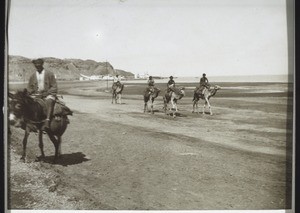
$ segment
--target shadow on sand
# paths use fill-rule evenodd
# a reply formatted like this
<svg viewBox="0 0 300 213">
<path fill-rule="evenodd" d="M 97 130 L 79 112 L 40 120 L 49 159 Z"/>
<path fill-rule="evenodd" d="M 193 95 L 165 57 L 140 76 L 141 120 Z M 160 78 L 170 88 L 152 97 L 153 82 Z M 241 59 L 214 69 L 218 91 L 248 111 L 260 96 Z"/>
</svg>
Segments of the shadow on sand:
<svg viewBox="0 0 300 213">
<path fill-rule="evenodd" d="M 59 165 L 66 166 L 79 164 L 86 161 L 87 161 L 91 160 L 85 157 L 87 156 L 80 152 L 76 152 L 76 153 L 67 154 L 63 154 L 57 159 L 55 163 L 54 162 L 54 155 L 52 156 L 46 156 L 45 158 L 41 159 L 41 161 L 46 163 Z"/>
<path fill-rule="evenodd" d="M 168 114 L 169 116 L 173 116 L 175 114 L 176 117 L 189 117 L 187 115 L 177 112 L 169 112 Z"/>
</svg>

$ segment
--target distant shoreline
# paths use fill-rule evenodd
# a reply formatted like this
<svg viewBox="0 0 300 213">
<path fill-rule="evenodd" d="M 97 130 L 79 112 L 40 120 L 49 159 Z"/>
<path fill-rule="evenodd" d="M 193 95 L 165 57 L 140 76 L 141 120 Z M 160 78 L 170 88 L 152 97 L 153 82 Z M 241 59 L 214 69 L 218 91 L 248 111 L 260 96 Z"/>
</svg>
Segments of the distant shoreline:
<svg viewBox="0 0 300 213">
<path fill-rule="evenodd" d="M 212 82 L 222 82 L 251 83 L 251 82 L 256 83 L 288 83 L 293 83 L 293 76 L 291 75 L 256 75 L 252 76 L 208 76 L 209 81 Z M 175 75 L 174 81 L 180 83 L 197 83 L 200 81 L 200 77 L 176 77 Z M 59 80 L 59 79 L 56 81 L 61 82 L 76 82 L 74 81 L 83 82 L 84 82 L 107 81 L 105 80 L 92 80 L 88 81 L 88 80 L 83 81 L 77 80 Z M 123 80 L 124 82 L 133 83 L 143 82 L 147 82 L 147 79 L 129 79 L 127 80 Z M 169 78 L 168 77 L 164 77 L 161 79 L 154 79 L 156 83 L 162 83 L 167 82 Z M 20 84 L 27 83 L 27 81 L 10 81 L 7 83 L 12 84 Z"/>
</svg>

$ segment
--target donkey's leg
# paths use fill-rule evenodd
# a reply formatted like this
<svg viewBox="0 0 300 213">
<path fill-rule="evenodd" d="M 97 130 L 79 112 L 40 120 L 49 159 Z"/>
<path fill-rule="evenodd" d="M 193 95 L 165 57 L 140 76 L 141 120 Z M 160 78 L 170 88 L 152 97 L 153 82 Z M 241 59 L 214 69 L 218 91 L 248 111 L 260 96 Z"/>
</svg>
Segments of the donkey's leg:
<svg viewBox="0 0 300 213">
<path fill-rule="evenodd" d="M 44 149 L 43 140 L 43 133 L 40 129 L 39 132 L 39 147 L 41 152 L 41 156 L 38 157 L 38 160 L 40 158 L 44 158 L 45 156 L 44 151 L 43 147 Z"/>
<path fill-rule="evenodd" d="M 61 136 L 57 136 L 58 146 L 58 157 L 61 157 L 61 145 L 62 139 L 61 141 Z"/>
<path fill-rule="evenodd" d="M 23 151 L 21 159 L 22 160 L 25 162 L 26 160 L 26 152 L 27 142 L 30 132 L 30 131 L 26 126 L 25 133 L 22 143 L 23 145 Z"/>
<path fill-rule="evenodd" d="M 54 145 L 55 149 L 55 154 L 54 158 L 53 163 L 55 163 L 58 157 L 59 149 L 59 140 L 55 138 L 55 137 L 52 133 L 48 133 L 48 135 L 50 139 Z"/>
</svg>

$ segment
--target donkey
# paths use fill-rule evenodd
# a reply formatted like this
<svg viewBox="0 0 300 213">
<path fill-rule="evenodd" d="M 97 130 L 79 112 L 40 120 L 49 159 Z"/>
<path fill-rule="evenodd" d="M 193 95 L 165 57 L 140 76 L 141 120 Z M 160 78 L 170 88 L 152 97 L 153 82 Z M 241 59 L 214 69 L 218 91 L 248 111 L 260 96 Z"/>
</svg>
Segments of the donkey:
<svg viewBox="0 0 300 213">
<path fill-rule="evenodd" d="M 203 108 L 203 114 L 205 114 L 205 109 L 207 104 L 208 106 L 210 111 L 210 115 L 213 115 L 210 104 L 209 99 L 216 94 L 219 89 L 221 89 L 221 87 L 217 85 L 215 85 L 212 89 L 211 86 L 208 90 L 208 88 L 204 88 L 202 92 L 200 91 L 198 87 L 194 90 L 193 105 L 193 109 L 192 113 L 194 113 L 196 108 L 198 114 L 199 112 L 198 106 L 198 102 L 200 99 L 204 99 L 205 101 Z"/>
<path fill-rule="evenodd" d="M 146 88 L 144 92 L 144 114 L 147 110 L 148 112 L 148 101 L 151 100 L 151 113 L 154 114 L 153 107 L 153 103 L 155 99 L 156 98 L 157 98 L 160 92 L 160 89 L 159 89 L 155 87 L 149 87 L 151 88 Z"/>
<path fill-rule="evenodd" d="M 26 89 L 22 90 L 24 91 L 19 91 L 14 94 L 10 93 L 9 94 L 10 101 L 9 106 L 9 111 L 10 113 L 9 118 L 10 124 L 21 128 L 25 130 L 25 134 L 23 140 L 23 151 L 21 159 L 26 163 L 26 152 L 27 140 L 31 132 L 38 132 L 39 138 L 39 147 L 42 155 L 37 158 L 41 159 L 45 158 L 43 141 L 43 132 L 42 127 L 46 119 L 47 115 L 47 111 L 45 102 L 40 98 L 34 98 L 29 95 Z M 53 164 L 61 155 L 61 138 L 66 129 L 69 122 L 67 115 L 72 115 L 73 112 L 66 106 L 62 102 L 56 101 L 54 109 L 54 116 L 51 121 L 50 125 L 50 129 L 45 131 L 54 145 L 55 149 L 55 155 Z"/>
<path fill-rule="evenodd" d="M 116 104 L 117 103 L 121 104 L 121 98 L 122 92 L 124 88 L 124 84 L 119 83 L 115 82 L 114 82 L 112 86 L 112 105 L 113 103 L 114 99 Z M 117 101 L 118 100 L 120 101 Z"/>
</svg>

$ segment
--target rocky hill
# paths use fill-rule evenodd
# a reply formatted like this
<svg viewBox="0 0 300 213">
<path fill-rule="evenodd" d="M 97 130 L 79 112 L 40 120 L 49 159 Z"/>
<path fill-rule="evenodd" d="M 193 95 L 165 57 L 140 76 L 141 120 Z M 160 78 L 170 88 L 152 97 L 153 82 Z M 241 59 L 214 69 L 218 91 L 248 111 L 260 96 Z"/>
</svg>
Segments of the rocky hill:
<svg viewBox="0 0 300 213">
<path fill-rule="evenodd" d="M 118 69 L 114 69 L 114 67 L 108 62 L 97 62 L 93 60 L 69 59 L 60 59 L 51 57 L 47 57 L 42 59 L 45 61 L 44 66 L 45 69 L 53 72 L 58 80 L 74 80 L 79 79 L 81 74 L 89 76 L 94 75 L 109 75 L 113 76 L 117 74 L 121 75 L 127 78 L 135 78 L 133 73 Z M 35 69 L 31 59 L 20 56 L 9 56 L 8 71 L 9 71 L 8 75 L 9 81 L 28 81 L 30 75 L 35 72 Z"/>
</svg>

